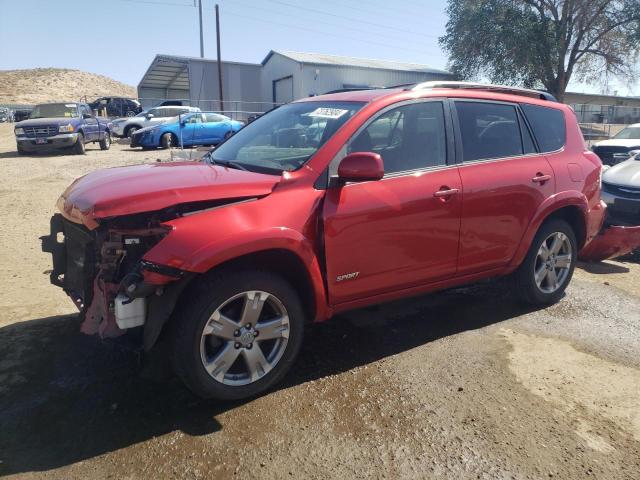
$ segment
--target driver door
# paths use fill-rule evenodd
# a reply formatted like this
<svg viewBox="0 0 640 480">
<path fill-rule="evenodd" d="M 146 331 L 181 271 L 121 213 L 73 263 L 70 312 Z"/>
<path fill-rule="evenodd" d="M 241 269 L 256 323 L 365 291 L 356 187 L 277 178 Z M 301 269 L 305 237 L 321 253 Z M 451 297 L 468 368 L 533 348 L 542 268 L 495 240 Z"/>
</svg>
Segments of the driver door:
<svg viewBox="0 0 640 480">
<path fill-rule="evenodd" d="M 388 109 L 379 114 L 352 138 L 346 148 L 347 153 L 369 151 L 381 154 L 386 174 L 382 180 L 332 187 L 328 189 L 323 208 L 326 262 L 330 303 L 334 305 L 433 282 L 456 275 L 462 203 L 460 174 L 453 158 L 453 138 L 447 102 L 439 101 L 419 101 Z"/>
<path fill-rule="evenodd" d="M 190 145 L 197 143 L 197 139 L 201 136 L 201 132 L 204 128 L 202 114 L 196 113 L 187 117 L 184 121 L 184 125 L 180 124 L 180 133 L 182 138 L 177 140 L 181 140 L 183 145 Z"/>
<path fill-rule="evenodd" d="M 85 137 L 86 142 L 98 140 L 100 135 L 98 120 L 94 115 L 91 109 L 86 105 L 80 105 L 80 116 L 88 115 L 92 116 L 84 119 L 83 118 Z"/>
</svg>

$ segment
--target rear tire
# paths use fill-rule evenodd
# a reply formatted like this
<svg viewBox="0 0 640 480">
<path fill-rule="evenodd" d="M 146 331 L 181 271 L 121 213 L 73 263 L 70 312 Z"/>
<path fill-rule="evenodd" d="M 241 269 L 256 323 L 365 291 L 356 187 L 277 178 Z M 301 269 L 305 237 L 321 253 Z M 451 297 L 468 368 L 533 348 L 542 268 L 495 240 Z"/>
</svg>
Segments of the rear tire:
<svg viewBox="0 0 640 480">
<path fill-rule="evenodd" d="M 111 142 L 111 135 L 109 131 L 105 131 L 105 138 L 99 142 L 99 143 L 101 150 L 107 150 L 110 148 Z"/>
<path fill-rule="evenodd" d="M 558 302 L 562 297 L 572 277 L 576 265 L 578 249 L 575 235 L 570 225 L 563 220 L 555 219 L 546 222 L 542 225 L 533 240 L 528 253 L 523 262 L 513 275 L 515 292 L 522 301 L 534 305 L 548 305 Z"/>
<path fill-rule="evenodd" d="M 73 148 L 73 152 L 78 155 L 84 155 L 86 152 L 84 136 L 81 132 L 79 132 L 77 138 L 76 142 L 72 148 Z"/>
<path fill-rule="evenodd" d="M 281 380 L 291 367 L 301 347 L 305 320 L 301 302 L 295 289 L 281 277 L 270 272 L 244 270 L 236 271 L 228 270 L 205 276 L 189 293 L 173 316 L 172 327 L 174 333 L 172 361 L 176 372 L 190 390 L 200 397 L 222 400 L 236 400 L 252 397 L 265 391 Z"/>
</svg>

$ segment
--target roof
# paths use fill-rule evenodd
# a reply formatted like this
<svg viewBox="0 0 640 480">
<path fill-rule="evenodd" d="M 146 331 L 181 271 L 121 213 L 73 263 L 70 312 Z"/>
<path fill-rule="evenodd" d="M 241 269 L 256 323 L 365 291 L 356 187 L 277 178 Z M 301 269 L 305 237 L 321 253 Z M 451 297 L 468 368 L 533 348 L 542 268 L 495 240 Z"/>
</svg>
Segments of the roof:
<svg viewBox="0 0 640 480">
<path fill-rule="evenodd" d="M 442 83 L 443 87 L 431 88 L 415 88 L 424 85 L 419 83 L 413 86 L 383 89 L 377 89 L 332 93 L 299 99 L 296 103 L 300 102 L 341 101 L 376 102 L 380 100 L 387 103 L 422 98 L 443 97 L 463 98 L 522 103 L 537 105 L 563 110 L 570 108 L 560 103 L 542 98 L 538 91 L 535 95 L 522 95 L 521 91 L 515 90 L 510 87 L 503 87 L 495 90 L 496 86 L 486 85 L 487 89 L 480 88 L 480 84 L 471 84 L 471 88 L 464 88 L 457 86 L 450 88 L 445 86 L 448 82 L 437 82 Z"/>
<path fill-rule="evenodd" d="M 351 57 L 314 53 L 299 52 L 284 50 L 271 50 L 261 63 L 265 65 L 274 54 L 278 54 L 300 63 L 319 65 L 330 65 L 347 66 L 374 69 L 389 70 L 447 75 L 453 75 L 445 70 L 436 69 L 424 64 L 390 61 L 386 60 Z"/>
<path fill-rule="evenodd" d="M 195 57 L 170 55 L 157 54 L 140 81 L 137 87 L 158 88 L 164 88 L 182 90 L 189 90 L 189 81 L 188 66 L 190 62 L 216 63 L 218 60 Z M 260 67 L 260 64 L 247 63 L 223 60 L 223 64 L 233 64 Z"/>
</svg>

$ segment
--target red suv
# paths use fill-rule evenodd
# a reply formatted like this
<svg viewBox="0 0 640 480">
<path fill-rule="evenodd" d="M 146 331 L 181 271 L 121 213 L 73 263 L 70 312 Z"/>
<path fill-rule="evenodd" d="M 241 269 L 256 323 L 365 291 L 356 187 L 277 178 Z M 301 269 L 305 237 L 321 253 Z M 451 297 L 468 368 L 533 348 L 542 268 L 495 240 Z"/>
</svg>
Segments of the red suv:
<svg viewBox="0 0 640 480">
<path fill-rule="evenodd" d="M 606 209 L 600 200 L 601 161 L 587 150 L 573 111 L 542 92 L 504 87 L 449 82 L 420 84 L 412 87 L 337 93 L 300 100 L 280 107 L 260 117 L 209 153 L 202 162 L 169 163 L 116 168 L 94 172 L 75 181 L 57 201 L 61 212 L 51 219 L 51 234 L 43 238 L 43 250 L 53 253 L 52 283 L 63 288 L 82 312 L 82 332 L 111 338 L 131 329 L 141 330 L 144 350 L 167 344 L 176 372 L 191 390 L 204 398 L 235 399 L 256 395 L 278 382 L 295 361 L 307 323 L 324 321 L 336 313 L 497 276 L 511 275 L 517 295 L 531 303 L 545 305 L 560 299 L 571 278 L 579 251 L 599 232 Z"/>
</svg>

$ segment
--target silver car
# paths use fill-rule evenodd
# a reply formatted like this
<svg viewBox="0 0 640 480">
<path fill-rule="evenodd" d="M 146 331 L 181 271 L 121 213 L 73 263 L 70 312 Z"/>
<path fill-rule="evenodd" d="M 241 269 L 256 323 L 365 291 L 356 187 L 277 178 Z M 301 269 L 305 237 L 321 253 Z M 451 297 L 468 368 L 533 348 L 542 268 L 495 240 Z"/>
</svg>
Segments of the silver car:
<svg viewBox="0 0 640 480">
<path fill-rule="evenodd" d="M 631 158 L 607 169 L 603 174 L 602 179 L 602 191 L 601 195 L 602 199 L 607 205 L 607 221 L 609 224 L 622 225 L 640 225 L 640 151 L 633 151 Z"/>
</svg>

